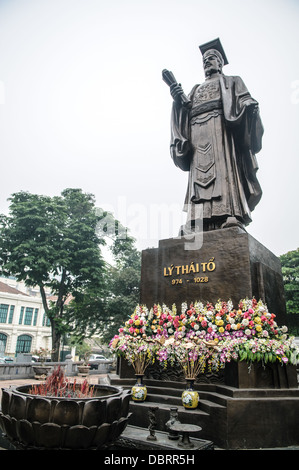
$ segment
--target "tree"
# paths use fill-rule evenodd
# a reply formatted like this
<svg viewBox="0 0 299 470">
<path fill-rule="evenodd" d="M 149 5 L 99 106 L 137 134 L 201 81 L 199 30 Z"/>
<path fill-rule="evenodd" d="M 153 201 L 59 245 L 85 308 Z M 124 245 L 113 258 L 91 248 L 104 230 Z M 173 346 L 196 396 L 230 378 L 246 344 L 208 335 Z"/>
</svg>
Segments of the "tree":
<svg viewBox="0 0 299 470">
<path fill-rule="evenodd" d="M 287 313 L 299 313 L 299 247 L 295 250 L 280 256 L 282 267 L 282 272 L 284 284 L 286 300 Z"/>
<path fill-rule="evenodd" d="M 71 325 L 69 316 L 65 315 L 65 307 L 71 298 L 81 304 L 85 292 L 92 292 L 97 300 L 97 309 L 103 308 L 103 300 L 99 303 L 99 293 L 105 290 L 105 276 L 106 270 L 100 247 L 105 241 L 98 236 L 96 229 L 99 220 L 94 203 L 94 197 L 90 194 L 85 194 L 79 189 L 66 189 L 58 197 L 41 196 L 22 191 L 12 195 L 10 199 L 9 216 L 1 215 L 0 220 L 0 273 L 5 276 L 13 275 L 20 281 L 24 281 L 27 286 L 39 286 L 45 312 L 50 321 L 52 333 L 53 361 L 57 361 L 59 357 L 60 342 L 62 335 L 70 330 Z M 88 319 L 92 325 L 94 310 L 86 308 L 83 313 L 86 326 Z M 54 301 L 48 303 L 47 294 L 48 288 L 55 297 Z M 72 320 L 78 319 L 78 324 L 82 324 L 82 316 L 76 316 L 73 311 Z"/>
<path fill-rule="evenodd" d="M 291 314 L 288 319 L 289 326 L 289 330 L 294 334 L 299 335 L 299 248 L 296 249 L 280 256 L 280 259 L 282 267 L 282 272 L 284 284 L 284 288 L 286 301 L 286 306 L 287 314 Z"/>
<path fill-rule="evenodd" d="M 140 281 L 141 255 L 135 246 L 135 239 L 126 233 L 126 237 L 120 236 L 116 236 L 112 245 L 111 250 L 114 258 L 115 264 L 110 266 L 107 270 L 107 278 L 109 295 L 106 302 L 106 320 L 102 330 L 102 336 L 103 340 L 108 342 L 117 333 L 120 326 L 134 310 L 139 301 L 140 295 Z M 123 227 L 120 233 L 123 234 Z"/>
</svg>

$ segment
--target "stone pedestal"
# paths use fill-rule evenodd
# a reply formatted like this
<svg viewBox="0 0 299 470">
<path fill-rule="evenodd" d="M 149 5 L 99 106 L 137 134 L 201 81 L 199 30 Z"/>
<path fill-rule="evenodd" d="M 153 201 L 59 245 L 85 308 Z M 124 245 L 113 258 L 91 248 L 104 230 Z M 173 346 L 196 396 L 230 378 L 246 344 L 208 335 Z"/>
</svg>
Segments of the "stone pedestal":
<svg viewBox="0 0 299 470">
<path fill-rule="evenodd" d="M 224 373 L 209 378 L 205 375 L 194 384 L 200 395 L 199 406 L 191 411 L 184 409 L 179 403 L 184 384 L 181 380 L 177 368 L 173 367 L 169 370 L 159 368 L 157 364 L 147 367 L 145 382 L 148 392 L 148 401 L 129 405 L 132 412 L 132 424 L 147 428 L 147 410 L 149 406 L 159 406 L 157 430 L 163 429 L 169 417 L 170 406 L 178 406 L 180 423 L 199 425 L 202 429 L 200 437 L 211 441 L 223 449 L 243 449 L 285 447 L 299 444 L 298 420 L 299 404 L 299 393 L 296 367 L 269 363 L 265 366 L 260 363 L 253 363 L 249 372 L 247 362 L 233 362 L 226 365 Z M 279 259 L 247 233 L 237 227 L 198 234 L 196 238 L 177 238 L 160 241 L 158 248 L 144 250 L 142 254 L 141 295 L 141 303 L 151 307 L 156 303 L 164 303 L 170 307 L 175 303 L 179 309 L 182 302 L 190 303 L 196 301 L 216 303 L 218 299 L 227 300 L 231 299 L 236 307 L 241 299 L 254 297 L 263 300 L 271 313 L 275 313 L 278 325 L 286 325 L 286 314 L 282 273 Z M 117 375 L 111 382 L 123 386 L 129 387 L 133 380 L 134 370 L 122 360 L 118 360 Z"/>
<path fill-rule="evenodd" d="M 280 260 L 271 252 L 246 232 L 235 227 L 202 233 L 195 236 L 160 240 L 158 248 L 149 249 L 142 251 L 141 286 L 141 293 L 140 302 L 150 308 L 156 303 L 164 303 L 170 307 L 174 302 L 179 308 L 182 302 L 190 303 L 195 301 L 212 302 L 231 299 L 237 308 L 240 299 L 253 297 L 263 300 L 267 305 L 270 312 L 277 315 L 276 321 L 280 325 L 286 324 L 286 312 L 283 283 Z"/>
<path fill-rule="evenodd" d="M 251 365 L 249 371 L 249 365 L 245 362 L 238 361 L 238 362 L 233 361 L 226 364 L 224 372 L 224 381 L 226 385 L 242 389 L 283 389 L 298 388 L 297 371 L 295 365 L 286 365 L 282 364 L 277 361 L 273 363 L 267 363 L 266 365 L 261 362 L 253 362 Z"/>
</svg>

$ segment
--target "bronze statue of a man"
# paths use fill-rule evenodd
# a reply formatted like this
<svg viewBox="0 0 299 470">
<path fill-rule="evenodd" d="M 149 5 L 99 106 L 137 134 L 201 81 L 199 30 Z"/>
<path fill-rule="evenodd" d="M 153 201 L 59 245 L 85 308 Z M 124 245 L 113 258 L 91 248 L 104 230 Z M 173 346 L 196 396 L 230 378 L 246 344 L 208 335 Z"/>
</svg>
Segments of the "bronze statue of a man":
<svg viewBox="0 0 299 470">
<path fill-rule="evenodd" d="M 188 98 L 184 95 L 181 85 L 172 80 L 168 81 L 173 100 L 171 123 L 171 155 L 175 164 L 184 171 L 189 171 L 189 178 L 184 210 L 187 210 L 187 221 L 182 233 L 189 233 L 195 230 L 212 230 L 238 225 L 243 228 L 251 222 L 251 212 L 259 201 L 262 193 L 256 174 L 258 167 L 255 155 L 260 151 L 263 132 L 257 101 L 252 98 L 240 77 L 236 76 L 225 76 L 222 72 L 222 67 L 228 63 L 219 38 L 199 47 L 203 56 L 203 64 L 205 75 L 205 82 L 194 86 Z M 165 74 L 172 74 L 164 70 L 163 76 L 166 83 Z"/>
</svg>

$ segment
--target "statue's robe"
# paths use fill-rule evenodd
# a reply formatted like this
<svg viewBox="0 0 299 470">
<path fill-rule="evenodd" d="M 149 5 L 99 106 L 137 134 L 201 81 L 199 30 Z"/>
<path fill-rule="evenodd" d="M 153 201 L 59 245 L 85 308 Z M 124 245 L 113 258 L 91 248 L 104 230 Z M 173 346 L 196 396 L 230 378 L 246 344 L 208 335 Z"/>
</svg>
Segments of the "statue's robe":
<svg viewBox="0 0 299 470">
<path fill-rule="evenodd" d="M 220 227 L 228 217 L 234 217 L 244 225 L 251 223 L 251 212 L 259 201 L 262 193 L 256 174 L 258 167 L 255 155 L 260 151 L 263 132 L 263 128 L 258 110 L 258 104 L 250 95 L 245 85 L 240 77 L 231 77 L 221 74 L 215 79 L 209 79 L 200 85 L 196 85 L 190 93 L 191 107 L 183 107 L 174 102 L 172 111 L 171 130 L 171 155 L 176 165 L 184 171 L 189 171 L 189 180 L 185 203 L 185 209 L 188 213 L 187 219 L 188 223 L 194 216 L 194 205 L 201 208 L 200 215 L 204 222 L 204 230 Z"/>
</svg>

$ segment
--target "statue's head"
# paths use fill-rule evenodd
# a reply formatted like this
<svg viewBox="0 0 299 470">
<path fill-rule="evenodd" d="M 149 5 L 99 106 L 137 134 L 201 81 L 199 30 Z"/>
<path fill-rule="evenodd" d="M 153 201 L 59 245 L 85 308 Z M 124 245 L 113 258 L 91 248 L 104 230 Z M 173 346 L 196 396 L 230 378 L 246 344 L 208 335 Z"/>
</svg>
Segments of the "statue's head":
<svg viewBox="0 0 299 470">
<path fill-rule="evenodd" d="M 203 64 L 205 75 L 208 76 L 216 72 L 221 72 L 224 65 L 228 64 L 227 59 L 219 38 L 211 41 L 200 46 L 199 47 L 202 53 L 203 57 Z"/>
<path fill-rule="evenodd" d="M 203 56 L 203 64 L 205 75 L 208 76 L 216 72 L 222 73 L 222 69 L 224 64 L 224 60 L 222 56 L 217 50 L 213 49 L 209 49 Z"/>
</svg>

